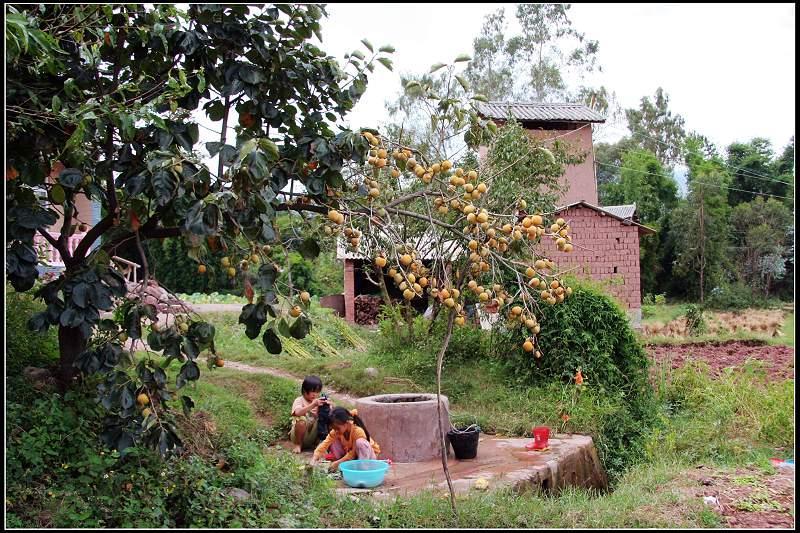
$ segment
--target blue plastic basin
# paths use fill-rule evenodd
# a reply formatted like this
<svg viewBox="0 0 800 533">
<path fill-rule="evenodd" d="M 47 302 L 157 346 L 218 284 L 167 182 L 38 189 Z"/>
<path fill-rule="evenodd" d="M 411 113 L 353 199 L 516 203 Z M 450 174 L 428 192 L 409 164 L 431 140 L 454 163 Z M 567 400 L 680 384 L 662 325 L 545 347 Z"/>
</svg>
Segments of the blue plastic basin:
<svg viewBox="0 0 800 533">
<path fill-rule="evenodd" d="M 356 488 L 371 488 L 379 486 L 383 483 L 385 475 L 389 468 L 388 462 L 378 460 L 352 460 L 341 463 L 339 466 L 343 476 L 343 480 L 348 486 Z"/>
</svg>

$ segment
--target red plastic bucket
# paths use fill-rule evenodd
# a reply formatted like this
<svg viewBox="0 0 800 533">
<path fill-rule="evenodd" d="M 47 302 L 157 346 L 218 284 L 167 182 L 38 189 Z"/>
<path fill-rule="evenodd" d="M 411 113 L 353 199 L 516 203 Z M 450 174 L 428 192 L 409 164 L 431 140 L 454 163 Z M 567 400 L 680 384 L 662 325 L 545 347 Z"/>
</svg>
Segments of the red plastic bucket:
<svg viewBox="0 0 800 533">
<path fill-rule="evenodd" d="M 544 426 L 536 427 L 532 431 L 534 440 L 533 445 L 533 449 L 543 449 L 548 447 L 549 433 L 550 435 L 549 428 Z"/>
</svg>

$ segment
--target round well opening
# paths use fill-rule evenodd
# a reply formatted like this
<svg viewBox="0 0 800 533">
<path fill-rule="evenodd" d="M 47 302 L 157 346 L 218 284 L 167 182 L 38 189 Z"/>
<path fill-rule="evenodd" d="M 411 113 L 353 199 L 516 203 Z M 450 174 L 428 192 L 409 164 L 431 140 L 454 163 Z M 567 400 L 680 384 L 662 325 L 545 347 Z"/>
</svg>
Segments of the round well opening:
<svg viewBox="0 0 800 533">
<path fill-rule="evenodd" d="M 393 404 L 402 403 L 411 403 L 431 401 L 430 397 L 423 395 L 405 395 L 401 396 L 383 396 L 375 397 L 373 401 L 380 403 L 389 403 Z"/>
</svg>

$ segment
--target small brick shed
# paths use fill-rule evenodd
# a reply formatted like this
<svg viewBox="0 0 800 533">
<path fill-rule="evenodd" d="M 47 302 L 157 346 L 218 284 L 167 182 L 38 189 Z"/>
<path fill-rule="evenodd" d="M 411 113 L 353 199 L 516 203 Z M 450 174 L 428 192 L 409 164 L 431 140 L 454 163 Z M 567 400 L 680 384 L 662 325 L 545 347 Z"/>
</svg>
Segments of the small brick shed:
<svg viewBox="0 0 800 533">
<path fill-rule="evenodd" d="M 639 223 L 635 216 L 635 204 L 629 205 L 599 207 L 584 201 L 580 201 L 558 208 L 555 213 L 570 225 L 573 245 L 573 251 L 569 253 L 560 252 L 551 239 L 542 240 L 541 251 L 563 270 L 578 267 L 574 274 L 606 284 L 609 292 L 618 298 L 626 308 L 634 326 L 639 327 L 641 320 L 640 254 L 640 238 L 656 231 Z"/>
</svg>

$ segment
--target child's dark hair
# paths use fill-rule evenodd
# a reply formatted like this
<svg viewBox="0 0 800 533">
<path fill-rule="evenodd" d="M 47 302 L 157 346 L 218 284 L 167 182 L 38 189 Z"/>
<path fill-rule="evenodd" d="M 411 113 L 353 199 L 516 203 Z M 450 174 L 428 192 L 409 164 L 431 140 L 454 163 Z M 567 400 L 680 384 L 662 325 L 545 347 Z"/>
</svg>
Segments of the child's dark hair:
<svg viewBox="0 0 800 533">
<path fill-rule="evenodd" d="M 336 422 L 345 423 L 351 420 L 355 423 L 354 424 L 364 430 L 368 442 L 370 439 L 370 435 L 361 418 L 356 415 L 351 414 L 348 410 L 342 407 L 337 407 L 332 411 L 331 420 Z"/>
<path fill-rule="evenodd" d="M 316 376 L 307 376 L 302 383 L 301 387 L 301 391 L 303 394 L 311 392 L 320 392 L 323 386 L 322 382 L 320 378 Z"/>
</svg>

